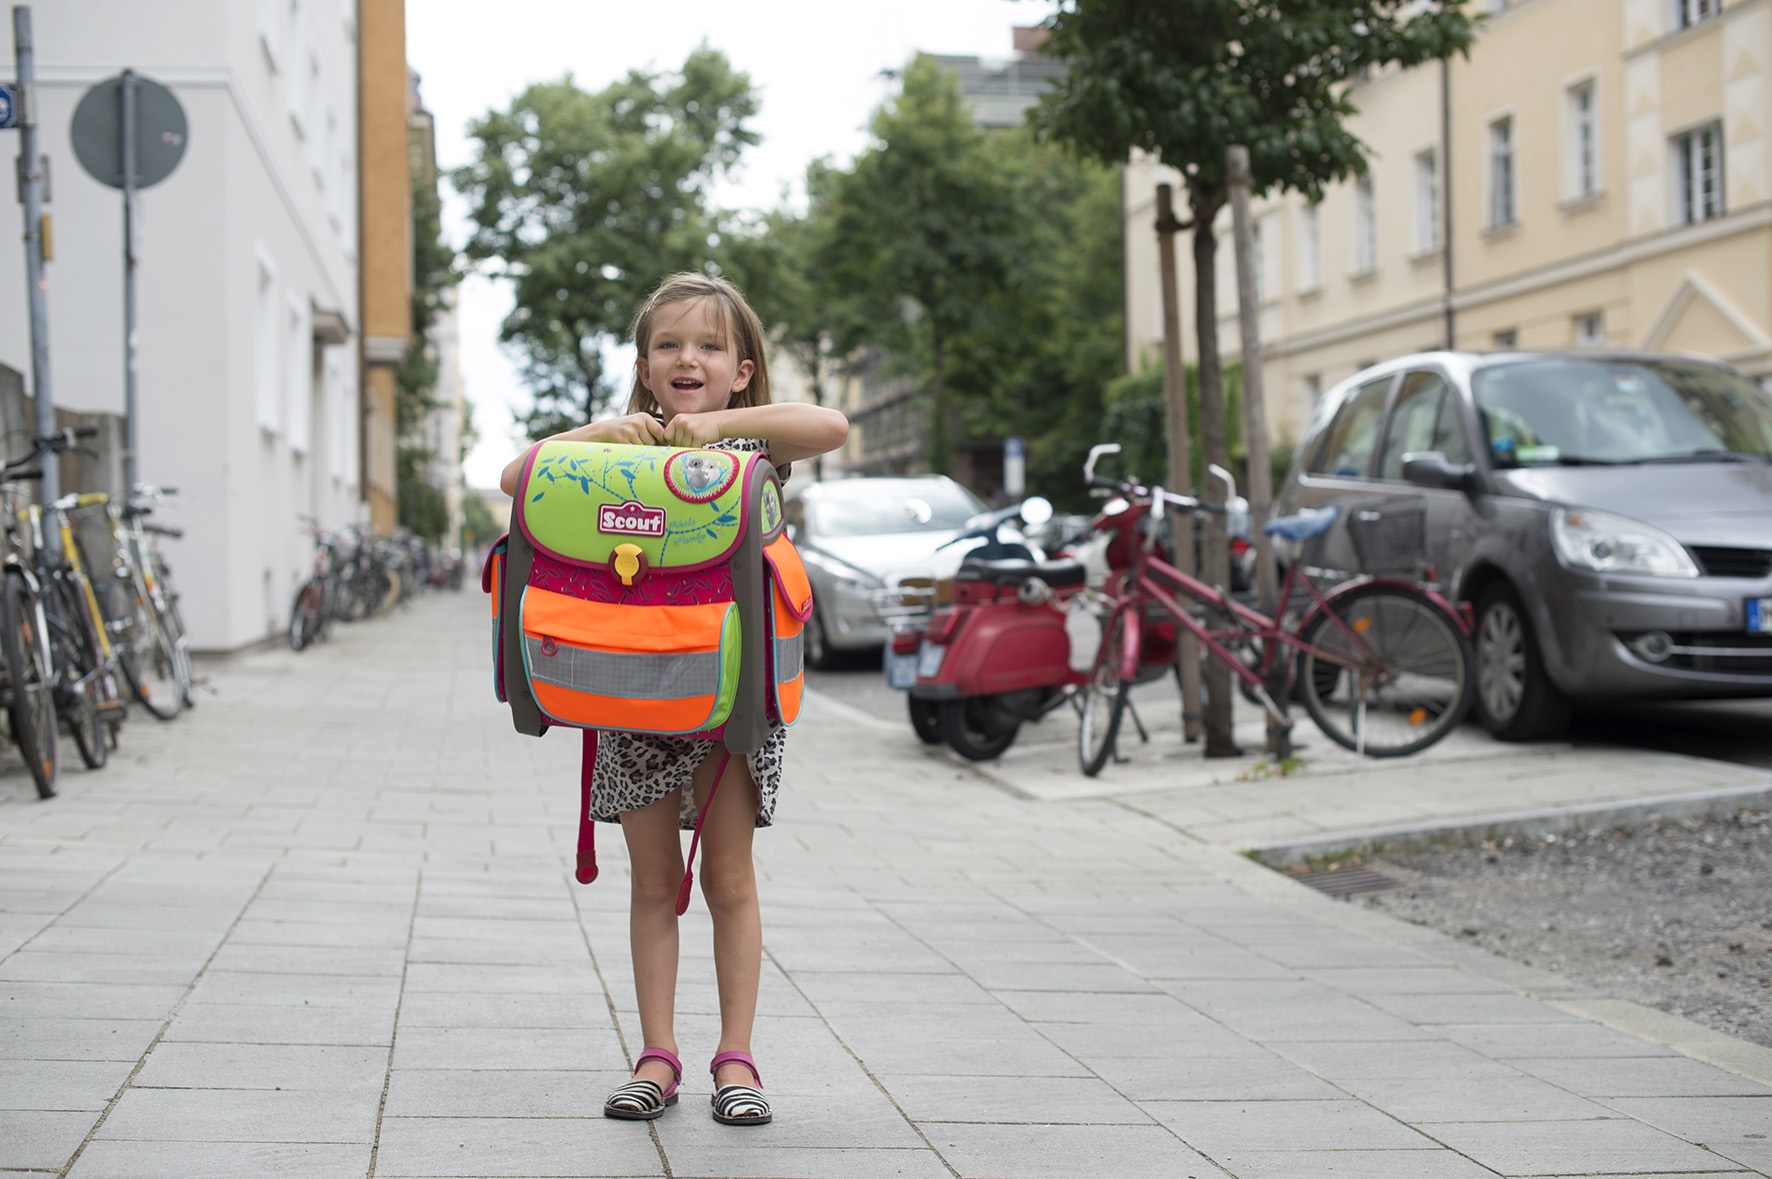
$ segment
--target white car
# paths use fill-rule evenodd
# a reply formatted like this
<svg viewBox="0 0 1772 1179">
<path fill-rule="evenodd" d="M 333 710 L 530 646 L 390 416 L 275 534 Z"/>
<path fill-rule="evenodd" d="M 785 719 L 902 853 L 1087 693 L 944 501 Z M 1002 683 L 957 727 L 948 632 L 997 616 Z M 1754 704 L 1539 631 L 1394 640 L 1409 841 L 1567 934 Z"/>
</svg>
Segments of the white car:
<svg viewBox="0 0 1772 1179">
<path fill-rule="evenodd" d="M 943 475 L 872 477 L 833 480 L 809 485 L 787 502 L 786 518 L 813 585 L 815 608 L 803 635 L 808 666 L 829 667 L 842 653 L 881 648 L 896 622 L 928 611 L 937 580 L 954 575 L 964 554 L 980 542 L 944 547 L 985 507 L 961 485 Z M 1001 538 L 1008 543 L 1020 540 L 1006 527 Z"/>
</svg>

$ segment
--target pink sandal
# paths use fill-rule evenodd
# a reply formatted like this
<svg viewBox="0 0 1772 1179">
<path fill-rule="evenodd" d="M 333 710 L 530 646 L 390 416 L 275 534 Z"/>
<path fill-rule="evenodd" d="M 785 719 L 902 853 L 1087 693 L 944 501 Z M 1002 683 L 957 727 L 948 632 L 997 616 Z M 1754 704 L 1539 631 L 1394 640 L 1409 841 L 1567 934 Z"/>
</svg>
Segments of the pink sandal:
<svg viewBox="0 0 1772 1179">
<path fill-rule="evenodd" d="M 748 1069 L 756 1081 L 756 1087 L 734 1084 L 721 1087 L 712 1095 L 713 1119 L 724 1125 L 746 1126 L 767 1124 L 772 1120 L 772 1113 L 768 1102 L 760 1090 L 762 1083 L 755 1063 L 750 1056 L 741 1052 L 731 1051 L 718 1054 L 710 1064 L 710 1073 L 716 1076 L 721 1065 L 736 1062 Z"/>
<path fill-rule="evenodd" d="M 637 1078 L 615 1089 L 606 1100 L 603 1111 L 605 1117 L 624 1120 L 651 1120 L 660 1116 L 666 1108 L 677 1103 L 682 1073 L 681 1061 L 668 1050 L 653 1048 L 644 1050 L 634 1064 L 636 1070 L 649 1060 L 657 1060 L 666 1064 L 673 1071 L 673 1080 L 668 1090 L 662 1089 L 655 1081 Z"/>
</svg>

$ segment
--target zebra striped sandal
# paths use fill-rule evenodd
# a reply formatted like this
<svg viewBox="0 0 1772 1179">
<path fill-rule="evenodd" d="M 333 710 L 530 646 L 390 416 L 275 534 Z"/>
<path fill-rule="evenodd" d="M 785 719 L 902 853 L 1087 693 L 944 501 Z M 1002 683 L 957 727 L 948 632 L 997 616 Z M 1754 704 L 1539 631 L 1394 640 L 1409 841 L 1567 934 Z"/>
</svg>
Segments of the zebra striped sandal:
<svg viewBox="0 0 1772 1179">
<path fill-rule="evenodd" d="M 757 1083 L 756 1087 L 737 1084 L 722 1086 L 712 1095 L 713 1119 L 724 1125 L 747 1126 L 768 1124 L 772 1119 L 772 1113 L 768 1102 L 760 1090 L 762 1083 L 755 1063 L 748 1054 L 733 1051 L 721 1053 L 714 1058 L 710 1066 L 710 1073 L 716 1076 L 721 1065 L 732 1063 L 740 1064 L 749 1070 Z"/>
<path fill-rule="evenodd" d="M 635 1070 L 649 1060 L 657 1060 L 669 1066 L 673 1073 L 673 1080 L 668 1090 L 662 1089 L 655 1081 L 637 1078 L 615 1089 L 606 1100 L 603 1111 L 605 1117 L 624 1120 L 651 1120 L 660 1116 L 666 1108 L 676 1104 L 682 1075 L 682 1066 L 678 1058 L 668 1050 L 653 1048 L 644 1050 L 635 1063 Z"/>
</svg>

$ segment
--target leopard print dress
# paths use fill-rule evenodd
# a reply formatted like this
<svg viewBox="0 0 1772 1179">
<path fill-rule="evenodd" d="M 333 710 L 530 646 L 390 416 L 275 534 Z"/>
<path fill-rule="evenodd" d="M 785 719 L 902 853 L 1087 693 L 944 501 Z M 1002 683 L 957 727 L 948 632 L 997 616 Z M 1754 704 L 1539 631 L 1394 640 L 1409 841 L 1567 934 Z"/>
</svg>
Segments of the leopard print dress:
<svg viewBox="0 0 1772 1179">
<path fill-rule="evenodd" d="M 704 739 L 682 738 L 613 730 L 599 731 L 592 783 L 591 815 L 598 822 L 619 823 L 621 813 L 648 805 L 679 789 L 679 826 L 686 831 L 694 828 L 699 808 L 691 781 L 696 767 L 710 754 L 718 757 L 718 743 Z M 759 797 L 756 827 L 772 826 L 781 781 L 786 730 L 776 726 L 760 750 L 747 756 Z M 713 448 L 745 452 L 766 451 L 766 440 L 729 438 L 714 444 Z M 792 465 L 779 468 L 784 483 Z"/>
</svg>

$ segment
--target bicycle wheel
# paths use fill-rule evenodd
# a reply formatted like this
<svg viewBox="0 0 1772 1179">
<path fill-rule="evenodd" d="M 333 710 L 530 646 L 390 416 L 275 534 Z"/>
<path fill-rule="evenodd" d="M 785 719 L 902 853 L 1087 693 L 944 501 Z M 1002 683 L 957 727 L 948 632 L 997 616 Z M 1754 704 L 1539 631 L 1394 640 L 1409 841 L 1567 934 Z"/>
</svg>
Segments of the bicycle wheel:
<svg viewBox="0 0 1772 1179">
<path fill-rule="evenodd" d="M 1092 777 L 1098 774 L 1114 751 L 1119 727 L 1126 707 L 1129 687 L 1121 676 L 1121 661 L 1123 656 L 1128 607 L 1116 610 L 1104 630 L 1093 674 L 1089 682 L 1083 685 L 1080 694 L 1079 760 L 1083 775 Z"/>
<path fill-rule="evenodd" d="M 179 597 L 167 566 L 156 551 L 153 560 L 160 600 L 157 612 L 173 646 L 175 679 L 180 686 L 181 698 L 185 707 L 194 707 L 197 701 L 194 670 L 189 651 L 189 641 L 179 605 Z"/>
<path fill-rule="evenodd" d="M 292 610 L 289 637 L 292 649 L 299 652 L 317 637 L 322 619 L 322 604 L 323 588 L 318 578 L 311 578 L 298 590 Z"/>
<path fill-rule="evenodd" d="M 41 643 L 35 593 L 20 574 L 8 574 L 0 594 L 0 656 L 4 657 L 10 687 L 7 706 L 12 736 L 34 780 L 41 799 L 55 796 L 59 764 L 56 715 L 52 682 Z"/>
<path fill-rule="evenodd" d="M 1330 610 L 1311 616 L 1298 636 L 1308 647 L 1300 653 L 1300 681 L 1305 707 L 1321 730 L 1339 744 L 1371 757 L 1401 756 L 1421 750 L 1443 738 L 1461 721 L 1472 703 L 1475 683 L 1472 649 L 1451 616 L 1424 594 L 1401 587 L 1373 585 L 1330 599 Z"/>
<path fill-rule="evenodd" d="M 184 704 L 184 687 L 178 674 L 179 653 L 149 600 L 138 591 L 134 594 L 132 610 L 134 618 L 128 643 L 122 649 L 120 663 L 126 679 L 138 700 L 156 718 L 169 721 L 178 715 Z"/>
<path fill-rule="evenodd" d="M 97 645 L 89 628 L 90 619 L 81 585 L 65 577 L 55 580 L 54 616 L 50 621 L 60 686 L 56 696 L 58 709 L 87 769 L 100 769 L 108 762 L 108 735 L 99 714 L 102 668 Z"/>
</svg>

